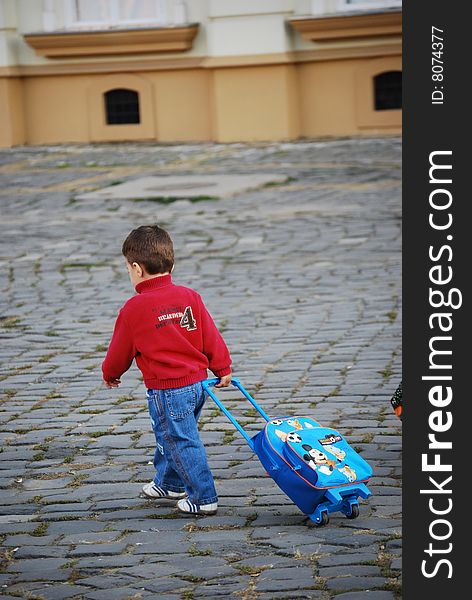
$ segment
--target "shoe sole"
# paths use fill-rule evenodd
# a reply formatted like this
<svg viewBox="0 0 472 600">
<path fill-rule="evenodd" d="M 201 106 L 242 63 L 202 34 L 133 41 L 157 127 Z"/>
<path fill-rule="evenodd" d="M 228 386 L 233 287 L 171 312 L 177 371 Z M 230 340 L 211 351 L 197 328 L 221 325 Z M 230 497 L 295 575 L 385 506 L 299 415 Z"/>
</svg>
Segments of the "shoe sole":
<svg viewBox="0 0 472 600">
<path fill-rule="evenodd" d="M 146 498 L 154 500 L 170 500 L 177 501 L 186 498 L 186 494 L 172 497 L 170 496 L 156 496 L 145 494 L 147 493 L 142 490 L 141 492 Z"/>
<path fill-rule="evenodd" d="M 179 512 L 180 513 L 189 516 L 211 516 L 216 514 L 218 510 L 210 511 L 206 511 L 190 512 L 184 511 L 177 507 Z"/>
</svg>

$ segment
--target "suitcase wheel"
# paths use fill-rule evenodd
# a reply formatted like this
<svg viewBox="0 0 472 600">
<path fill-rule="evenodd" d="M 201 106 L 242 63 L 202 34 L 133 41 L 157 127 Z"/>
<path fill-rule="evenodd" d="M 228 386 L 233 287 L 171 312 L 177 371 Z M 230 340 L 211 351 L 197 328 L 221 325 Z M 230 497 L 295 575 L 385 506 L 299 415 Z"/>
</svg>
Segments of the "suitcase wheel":
<svg viewBox="0 0 472 600">
<path fill-rule="evenodd" d="M 345 515 L 349 519 L 354 519 L 358 517 L 359 515 L 359 507 L 357 504 L 353 504 L 351 507 L 351 512 Z"/>
</svg>

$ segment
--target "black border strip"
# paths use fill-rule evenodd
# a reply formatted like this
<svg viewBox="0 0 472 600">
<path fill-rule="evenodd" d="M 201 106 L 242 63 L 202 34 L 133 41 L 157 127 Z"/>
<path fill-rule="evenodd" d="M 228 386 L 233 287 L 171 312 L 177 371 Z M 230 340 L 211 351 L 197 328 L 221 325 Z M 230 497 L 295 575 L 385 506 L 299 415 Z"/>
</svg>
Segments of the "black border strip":
<svg viewBox="0 0 472 600">
<path fill-rule="evenodd" d="M 468 383 L 470 344 L 469 281 L 472 232 L 469 225 L 470 184 L 469 145 L 471 104 L 466 91 L 470 78 L 470 26 L 466 14 L 467 3 L 411 0 L 403 3 L 404 61 L 403 73 L 404 91 L 403 120 L 403 206 L 404 210 L 403 245 L 404 278 L 403 283 L 403 345 L 404 349 L 403 380 L 404 519 L 403 586 L 405 599 L 424 597 L 433 600 L 455 592 L 458 598 L 468 597 L 470 584 L 465 575 L 469 568 L 468 536 L 470 530 L 468 492 L 469 482 L 469 440 L 472 436 L 466 429 L 469 405 L 472 401 Z M 429 448 L 432 434 L 443 446 L 436 448 Z M 435 470 L 435 462 L 450 470 Z M 433 163 L 442 167 L 429 171 Z"/>
</svg>

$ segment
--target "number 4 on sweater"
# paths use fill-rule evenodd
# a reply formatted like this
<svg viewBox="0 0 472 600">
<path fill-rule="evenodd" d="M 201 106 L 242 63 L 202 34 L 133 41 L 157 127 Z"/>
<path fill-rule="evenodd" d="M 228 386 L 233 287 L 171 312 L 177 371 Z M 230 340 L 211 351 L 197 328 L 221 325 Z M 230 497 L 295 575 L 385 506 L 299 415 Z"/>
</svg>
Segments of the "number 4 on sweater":
<svg viewBox="0 0 472 600">
<path fill-rule="evenodd" d="M 180 321 L 180 326 L 187 329 L 189 331 L 191 331 L 197 329 L 196 322 L 193 315 L 192 311 L 191 306 L 187 306 L 185 309 L 184 313 Z"/>
</svg>

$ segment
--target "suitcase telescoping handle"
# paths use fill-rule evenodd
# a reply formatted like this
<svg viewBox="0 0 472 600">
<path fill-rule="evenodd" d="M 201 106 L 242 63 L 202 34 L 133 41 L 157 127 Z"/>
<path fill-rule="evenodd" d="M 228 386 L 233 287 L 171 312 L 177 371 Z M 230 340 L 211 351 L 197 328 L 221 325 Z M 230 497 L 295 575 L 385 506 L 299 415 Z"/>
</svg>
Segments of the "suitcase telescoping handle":
<svg viewBox="0 0 472 600">
<path fill-rule="evenodd" d="M 204 390 L 212 399 L 238 430 L 245 439 L 252 450 L 254 451 L 254 444 L 249 436 L 238 422 L 210 388 L 220 381 L 218 378 L 203 380 L 202 385 Z M 265 420 L 265 421 L 269 421 L 270 419 L 260 406 L 256 402 L 242 385 L 237 378 L 231 378 L 231 384 L 238 388 Z"/>
</svg>

